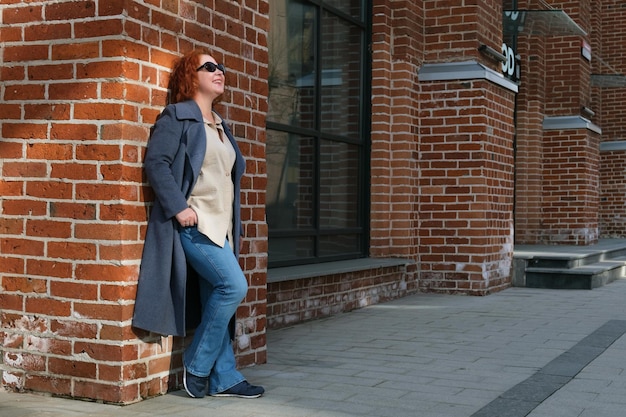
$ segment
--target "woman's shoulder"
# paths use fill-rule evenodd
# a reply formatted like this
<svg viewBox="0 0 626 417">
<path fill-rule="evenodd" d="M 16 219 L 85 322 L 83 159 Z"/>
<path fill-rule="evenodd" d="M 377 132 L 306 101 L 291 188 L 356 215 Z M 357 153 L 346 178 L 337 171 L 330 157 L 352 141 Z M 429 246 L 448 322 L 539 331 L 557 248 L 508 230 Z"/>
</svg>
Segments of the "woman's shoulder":
<svg viewBox="0 0 626 417">
<path fill-rule="evenodd" d="M 163 113 L 169 112 L 173 113 L 178 120 L 192 120 L 202 122 L 202 114 L 198 105 L 192 100 L 188 100 L 186 101 L 170 104 L 164 109 Z"/>
</svg>

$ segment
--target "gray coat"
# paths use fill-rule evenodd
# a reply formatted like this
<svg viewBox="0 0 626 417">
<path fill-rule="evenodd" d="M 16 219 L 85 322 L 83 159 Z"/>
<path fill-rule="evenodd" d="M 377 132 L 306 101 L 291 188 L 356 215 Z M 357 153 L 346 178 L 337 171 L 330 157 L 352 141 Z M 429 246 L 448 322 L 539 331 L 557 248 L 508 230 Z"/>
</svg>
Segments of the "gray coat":
<svg viewBox="0 0 626 417">
<path fill-rule="evenodd" d="M 156 122 L 149 141 L 144 163 L 145 171 L 156 197 L 148 223 L 139 276 L 133 320 L 134 327 L 165 335 L 185 336 L 186 328 L 195 327 L 200 319 L 198 293 L 194 285 L 195 273 L 187 264 L 178 233 L 178 223 L 174 216 L 188 207 L 187 200 L 199 174 L 206 151 L 206 135 L 200 108 L 193 100 L 167 105 Z M 245 162 L 235 140 L 226 123 L 222 123 L 226 134 L 236 152 L 236 160 L 231 177 L 234 183 L 233 224 L 233 246 L 238 257 L 239 240 L 242 233 L 240 214 L 240 181 L 245 170 Z M 188 311 L 194 307 L 193 315 Z"/>
</svg>

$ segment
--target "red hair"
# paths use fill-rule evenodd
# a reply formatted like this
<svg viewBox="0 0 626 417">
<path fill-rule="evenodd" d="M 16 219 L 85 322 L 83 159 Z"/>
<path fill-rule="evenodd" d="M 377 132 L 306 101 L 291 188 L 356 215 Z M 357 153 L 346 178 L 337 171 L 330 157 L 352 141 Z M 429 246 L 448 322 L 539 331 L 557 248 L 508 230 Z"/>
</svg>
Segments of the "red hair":
<svg viewBox="0 0 626 417">
<path fill-rule="evenodd" d="M 198 87 L 198 83 L 197 68 L 201 65 L 200 60 L 201 55 L 212 55 L 208 49 L 204 48 L 200 48 L 192 51 L 179 58 L 174 64 L 169 82 L 169 87 L 171 94 L 171 102 L 176 103 L 192 99 L 196 94 Z"/>
</svg>

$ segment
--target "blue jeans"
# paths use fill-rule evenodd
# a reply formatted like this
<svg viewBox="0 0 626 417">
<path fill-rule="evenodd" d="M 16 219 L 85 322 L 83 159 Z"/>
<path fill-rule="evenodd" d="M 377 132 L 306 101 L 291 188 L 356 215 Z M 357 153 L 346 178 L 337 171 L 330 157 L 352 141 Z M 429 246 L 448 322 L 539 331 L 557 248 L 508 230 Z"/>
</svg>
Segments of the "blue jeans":
<svg viewBox="0 0 626 417">
<path fill-rule="evenodd" d="M 202 315 L 200 324 L 196 330 L 192 342 L 185 350 L 183 362 L 188 372 L 199 377 L 209 377 L 209 394 L 214 394 L 228 389 L 245 380 L 242 374 L 236 370 L 236 362 L 229 332 L 229 323 L 247 292 L 248 287 L 246 279 L 228 242 L 221 248 L 193 227 L 181 229 L 180 235 L 183 248 L 188 262 L 198 274 L 200 283 L 200 295 L 202 306 Z"/>
</svg>

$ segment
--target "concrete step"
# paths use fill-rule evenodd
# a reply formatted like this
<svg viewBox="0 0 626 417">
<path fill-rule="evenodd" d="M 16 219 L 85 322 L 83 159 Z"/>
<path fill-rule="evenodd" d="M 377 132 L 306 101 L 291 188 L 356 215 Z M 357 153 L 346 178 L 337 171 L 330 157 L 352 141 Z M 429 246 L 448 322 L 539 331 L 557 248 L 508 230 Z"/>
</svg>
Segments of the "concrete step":
<svg viewBox="0 0 626 417">
<path fill-rule="evenodd" d="M 593 289 L 607 284 L 616 279 L 626 277 L 626 239 L 602 239 L 595 245 L 584 246 L 530 245 L 516 245 L 514 250 L 513 267 L 513 285 L 536 288 L 569 289 Z"/>
<path fill-rule="evenodd" d="M 568 289 L 591 289 L 600 287 L 609 283 L 617 279 L 625 276 L 626 270 L 626 258 L 622 258 L 608 261 L 601 261 L 576 267 L 568 268 L 526 267 L 526 287 L 535 288 Z"/>
</svg>

